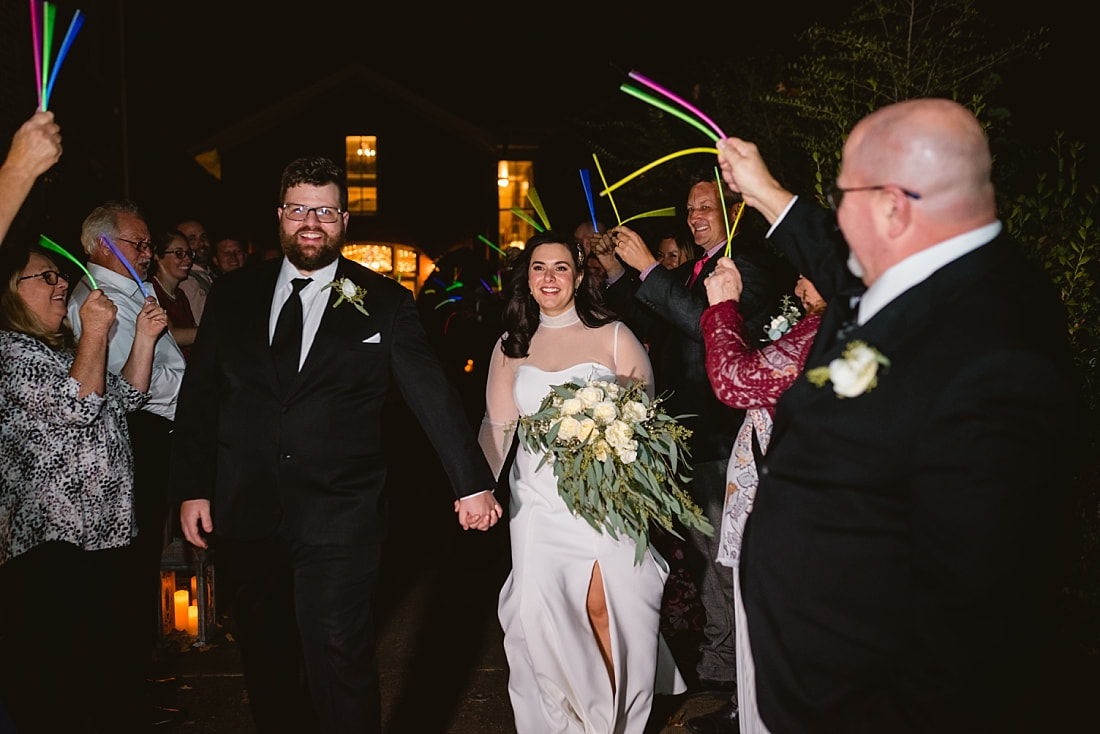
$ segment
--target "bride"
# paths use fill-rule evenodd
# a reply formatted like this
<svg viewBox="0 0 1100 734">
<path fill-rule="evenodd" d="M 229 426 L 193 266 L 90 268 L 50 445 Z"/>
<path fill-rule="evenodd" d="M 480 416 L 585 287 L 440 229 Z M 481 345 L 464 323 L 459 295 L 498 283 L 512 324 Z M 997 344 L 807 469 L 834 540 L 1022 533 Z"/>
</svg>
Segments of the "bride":
<svg viewBox="0 0 1100 734">
<path fill-rule="evenodd" d="M 498 609 L 509 667 L 509 693 L 519 734 L 582 732 L 589 734 L 642 734 L 656 693 L 681 693 L 685 685 L 659 632 L 660 605 L 668 567 L 651 546 L 640 566 L 634 564 L 635 546 L 630 538 L 613 539 L 572 514 L 558 494 L 552 466 L 536 470 L 542 457 L 519 447 L 511 473 L 510 533 L 513 568 L 500 593 Z M 580 245 L 570 236 L 547 232 L 532 236 L 512 267 L 504 316 L 505 332 L 493 350 L 488 376 L 486 412 L 478 439 L 493 470 L 499 476 L 519 415 L 535 412 L 551 387 L 577 378 L 614 380 L 623 385 L 643 379 L 652 398 L 652 370 L 646 351 L 633 333 L 603 306 L 597 285 L 585 279 Z"/>
</svg>

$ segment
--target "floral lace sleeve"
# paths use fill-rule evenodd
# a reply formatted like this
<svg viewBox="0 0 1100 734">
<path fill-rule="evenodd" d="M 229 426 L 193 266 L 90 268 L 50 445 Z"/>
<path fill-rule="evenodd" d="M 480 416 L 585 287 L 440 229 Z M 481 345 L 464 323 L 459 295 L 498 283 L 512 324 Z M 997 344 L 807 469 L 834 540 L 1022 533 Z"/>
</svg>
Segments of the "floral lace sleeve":
<svg viewBox="0 0 1100 734">
<path fill-rule="evenodd" d="M 706 364 L 709 380 L 716 395 L 723 403 L 738 409 L 773 408 L 781 395 L 800 374 L 820 323 L 820 314 L 805 316 L 788 332 L 775 341 L 759 349 L 751 350 L 747 344 L 743 333 L 744 323 L 736 302 L 726 301 L 707 308 L 701 319 L 706 348 Z"/>
</svg>

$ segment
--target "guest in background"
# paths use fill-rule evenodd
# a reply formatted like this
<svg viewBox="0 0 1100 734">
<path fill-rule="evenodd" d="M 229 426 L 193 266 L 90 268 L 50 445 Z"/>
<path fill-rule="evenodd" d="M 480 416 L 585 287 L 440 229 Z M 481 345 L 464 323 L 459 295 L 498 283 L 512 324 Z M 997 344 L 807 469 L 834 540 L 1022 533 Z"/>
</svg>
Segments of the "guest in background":
<svg viewBox="0 0 1100 734">
<path fill-rule="evenodd" d="M 118 309 L 101 290 L 93 290 L 79 307 L 84 328 L 79 343 L 65 324 L 68 279 L 49 252 L 12 243 L 0 253 L 0 467 L 0 676 L 0 697 L 20 734 L 97 731 L 138 732 L 146 722 L 142 705 L 144 678 L 120 662 L 116 646 L 131 618 L 120 607 L 131 600 L 124 590 L 129 572 L 129 544 L 137 530 L 133 500 L 132 457 L 125 415 L 146 401 L 156 340 L 166 324 L 166 313 L 149 297 L 135 319 L 133 343 L 119 375 L 107 370 L 108 337 Z"/>
<path fill-rule="evenodd" d="M 245 240 L 234 237 L 224 237 L 215 242 L 212 260 L 216 272 L 219 276 L 240 268 L 245 265 L 247 256 L 247 248 Z"/>
<path fill-rule="evenodd" d="M 185 236 L 179 230 L 171 230 L 160 234 L 155 238 L 152 266 L 152 281 L 157 298 L 168 314 L 168 328 L 186 360 L 189 355 L 197 330 L 197 325 L 188 296 L 181 286 L 187 280 L 192 269 L 194 253 L 190 250 Z"/>
<path fill-rule="evenodd" d="M 765 327 L 773 343 L 754 350 L 738 308 L 743 287 L 740 274 L 732 260 L 723 256 L 705 282 L 710 307 L 704 312 L 701 323 L 706 346 L 707 373 L 717 398 L 730 407 L 747 411 L 732 449 L 726 476 L 726 497 L 719 539 L 717 562 L 731 567 L 734 590 L 738 705 L 731 702 L 711 713 L 689 719 L 686 727 L 694 734 L 763 734 L 767 731 L 756 708 L 754 671 L 740 589 L 739 564 L 741 538 L 756 495 L 758 476 L 754 444 L 763 455 L 771 439 L 773 411 L 780 396 L 800 375 L 826 304 L 810 281 L 801 276 L 795 285 L 805 316 L 790 303 Z"/>
<path fill-rule="evenodd" d="M 180 219 L 174 226 L 186 237 L 187 247 L 193 252 L 192 265 L 189 277 L 180 284 L 189 299 L 196 324 L 200 323 L 205 307 L 206 299 L 213 281 L 216 276 L 212 266 L 211 242 L 206 230 L 202 223 L 196 219 Z"/>
<path fill-rule="evenodd" d="M 669 270 L 674 270 L 684 263 L 693 262 L 702 254 L 697 246 L 685 236 L 678 232 L 667 232 L 660 237 L 655 254 L 655 257 L 661 266 Z"/>
</svg>

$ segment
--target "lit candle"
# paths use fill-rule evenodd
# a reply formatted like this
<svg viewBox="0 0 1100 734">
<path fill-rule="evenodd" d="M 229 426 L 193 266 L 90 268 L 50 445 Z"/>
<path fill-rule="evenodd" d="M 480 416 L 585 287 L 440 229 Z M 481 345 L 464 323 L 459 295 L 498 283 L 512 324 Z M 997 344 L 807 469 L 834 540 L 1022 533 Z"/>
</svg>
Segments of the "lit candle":
<svg viewBox="0 0 1100 734">
<path fill-rule="evenodd" d="M 197 576 L 192 576 L 190 582 L 190 598 L 194 599 L 197 595 Z"/>
<path fill-rule="evenodd" d="M 189 592 L 185 589 L 183 590 L 178 590 L 174 592 L 174 627 L 178 630 L 184 630 L 187 628 L 189 603 Z"/>
<path fill-rule="evenodd" d="M 198 606 L 193 604 L 193 605 L 187 607 L 187 632 L 191 635 L 198 635 Z"/>
</svg>

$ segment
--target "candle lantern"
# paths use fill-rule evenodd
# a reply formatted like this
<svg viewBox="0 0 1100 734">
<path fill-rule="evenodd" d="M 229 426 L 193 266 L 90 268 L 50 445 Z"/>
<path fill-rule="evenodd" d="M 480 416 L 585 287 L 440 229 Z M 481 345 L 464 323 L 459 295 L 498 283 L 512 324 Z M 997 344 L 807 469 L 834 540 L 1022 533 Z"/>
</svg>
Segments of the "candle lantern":
<svg viewBox="0 0 1100 734">
<path fill-rule="evenodd" d="M 216 617 L 213 553 L 210 549 L 198 549 L 181 539 L 174 539 L 164 549 L 161 560 L 162 589 L 161 630 L 164 636 L 172 634 L 173 630 L 183 631 L 196 637 L 195 646 L 205 646 L 214 628 Z"/>
</svg>

